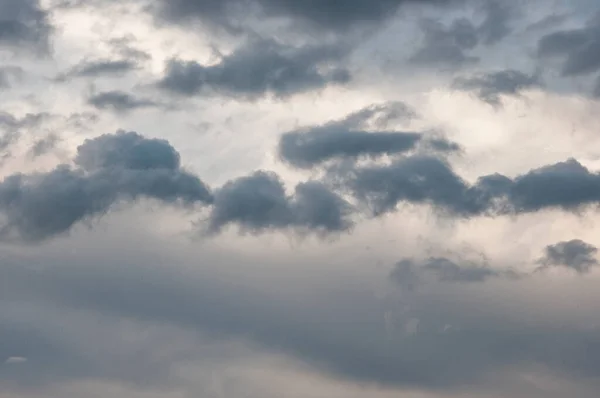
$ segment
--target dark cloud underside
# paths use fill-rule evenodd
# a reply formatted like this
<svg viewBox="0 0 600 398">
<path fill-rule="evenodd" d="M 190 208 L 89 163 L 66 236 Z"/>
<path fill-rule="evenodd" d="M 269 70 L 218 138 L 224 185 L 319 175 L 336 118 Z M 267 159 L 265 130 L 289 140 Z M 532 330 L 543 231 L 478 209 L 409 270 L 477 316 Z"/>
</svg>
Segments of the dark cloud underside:
<svg viewBox="0 0 600 398">
<path fill-rule="evenodd" d="M 167 65 L 164 76 L 158 86 L 170 92 L 187 96 L 212 93 L 237 97 L 253 98 L 269 95 L 284 97 L 303 92 L 322 89 L 329 85 L 343 84 L 351 80 L 350 72 L 344 68 L 328 65 L 329 61 L 336 60 L 341 54 L 342 48 L 324 46 L 320 47 L 288 48 L 276 42 L 260 40 L 250 42 L 224 57 L 215 65 L 205 66 L 193 61 L 171 60 Z"/>
</svg>

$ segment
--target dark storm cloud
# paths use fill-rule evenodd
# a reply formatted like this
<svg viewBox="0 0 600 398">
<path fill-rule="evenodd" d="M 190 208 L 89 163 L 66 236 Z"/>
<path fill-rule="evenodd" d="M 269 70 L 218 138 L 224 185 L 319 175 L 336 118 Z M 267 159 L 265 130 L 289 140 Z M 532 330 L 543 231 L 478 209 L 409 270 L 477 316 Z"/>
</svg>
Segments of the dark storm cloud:
<svg viewBox="0 0 600 398">
<path fill-rule="evenodd" d="M 349 218 L 352 208 L 347 202 L 320 183 L 316 182 L 301 183 L 296 187 L 293 195 L 287 195 L 282 181 L 275 173 L 259 171 L 251 175 L 230 181 L 214 193 L 214 203 L 209 219 L 209 232 L 218 232 L 224 227 L 230 224 L 237 224 L 242 232 L 257 233 L 270 230 L 292 228 L 300 231 L 305 230 L 325 233 L 339 231 L 344 231 L 350 228 L 352 224 Z"/>
<path fill-rule="evenodd" d="M 581 274 L 589 272 L 591 268 L 599 265 L 597 258 L 598 248 L 590 244 L 578 239 L 562 242 L 547 246 L 543 257 L 539 261 L 542 265 L 541 269 L 552 267 L 567 267 Z"/>
<path fill-rule="evenodd" d="M 441 138 L 429 139 L 424 135 L 419 133 L 382 130 L 394 119 L 414 117 L 414 113 L 404 104 L 398 102 L 371 106 L 355 112 L 340 120 L 285 133 L 280 138 L 278 146 L 278 153 L 281 159 L 295 167 L 304 168 L 310 168 L 331 160 L 350 159 L 357 159 L 361 157 L 368 157 L 373 158 L 384 155 L 391 155 L 403 153 L 413 150 L 421 143 L 428 143 L 435 149 L 443 151 L 450 151 L 458 149 L 457 145 L 446 141 Z"/>
<path fill-rule="evenodd" d="M 573 159 L 532 170 L 522 175 L 512 178 L 497 174 L 480 177 L 475 184 L 469 184 L 454 172 L 449 164 L 443 160 L 429 156 L 413 156 L 396 160 L 391 165 L 359 167 L 345 173 L 341 178 L 348 189 L 360 202 L 366 204 L 375 215 L 396 210 L 398 203 L 427 204 L 433 206 L 437 210 L 457 216 L 466 217 L 478 215 L 495 215 L 528 213 L 548 209 L 559 209 L 571 211 L 600 202 L 600 174 L 591 171 Z"/>
<path fill-rule="evenodd" d="M 492 105 L 499 105 L 501 100 L 501 95 L 518 95 L 521 91 L 529 88 L 541 86 L 542 84 L 538 75 L 534 74 L 529 75 L 519 71 L 509 69 L 501 71 L 484 73 L 468 77 L 459 77 L 454 80 L 453 86 L 461 90 L 473 92 L 482 100 Z"/>
<path fill-rule="evenodd" d="M 179 155 L 166 141 L 147 139 L 133 132 L 120 132 L 113 135 L 106 135 L 87 141 L 79 147 L 75 161 L 77 169 L 63 164 L 48 173 L 16 174 L 6 177 L 0 184 L 0 212 L 2 220 L 1 237 L 6 240 L 14 239 L 29 242 L 40 241 L 69 231 L 76 223 L 100 216 L 109 211 L 112 205 L 123 200 L 135 201 L 140 198 L 150 198 L 169 203 L 188 205 L 210 203 L 212 198 L 206 185 L 198 178 L 182 169 L 179 162 Z"/>
<path fill-rule="evenodd" d="M 123 113 L 142 108 L 155 107 L 159 104 L 151 100 L 135 97 L 134 95 L 118 90 L 111 91 L 106 91 L 94 94 L 87 99 L 87 103 L 100 110 L 111 110 L 118 113 Z"/>
<path fill-rule="evenodd" d="M 229 27 L 237 27 L 243 24 L 244 16 L 249 13 L 258 12 L 258 17 L 281 17 L 290 19 L 313 28 L 329 31 L 346 31 L 357 26 L 376 25 L 394 16 L 402 4 L 443 5 L 457 3 L 453 0 L 360 0 L 342 1 L 332 0 L 310 1 L 282 0 L 252 0 L 248 2 L 240 0 L 155 0 L 155 13 L 161 18 L 173 21 L 184 21 L 192 19 L 200 19 L 210 24 L 216 24 Z"/>
<path fill-rule="evenodd" d="M 205 66 L 193 61 L 185 61 L 174 59 L 168 62 L 164 76 L 158 84 L 161 88 L 173 93 L 186 96 L 215 93 L 217 94 L 253 98 L 268 95 L 283 97 L 312 90 L 322 89 L 329 85 L 347 83 L 351 77 L 349 71 L 341 67 L 331 67 L 328 63 L 342 55 L 343 49 L 329 46 L 290 48 L 270 40 L 256 40 L 243 45 L 230 54 L 225 56 L 215 65 Z"/>
<path fill-rule="evenodd" d="M 548 58 L 557 57 L 562 61 L 561 72 L 563 76 L 569 76 L 586 75 L 600 71 L 600 17 L 594 16 L 583 28 L 556 31 L 546 35 L 539 40 L 537 51 L 539 56 L 543 58 Z"/>
<path fill-rule="evenodd" d="M 468 261 L 457 262 L 444 257 L 431 257 L 424 260 L 418 260 L 410 258 L 403 259 L 396 264 L 390 275 L 391 280 L 404 289 L 412 291 L 419 287 L 422 284 L 432 281 L 456 283 L 480 283 L 494 278 L 515 279 L 519 279 L 519 274 L 513 271 L 498 270 L 479 264 L 475 264 Z"/>
<path fill-rule="evenodd" d="M 104 76 L 121 76 L 138 68 L 138 64 L 134 61 L 123 59 L 125 60 L 106 60 L 84 61 L 74 66 L 69 70 L 59 75 L 54 79 L 57 81 L 64 82 L 76 78 L 86 77 L 91 78 L 96 78 Z"/>
<path fill-rule="evenodd" d="M 48 20 L 48 14 L 41 6 L 39 0 L 0 0 L 0 47 L 5 46 L 18 51 L 24 49 L 32 50 L 36 53 L 46 53 L 49 49 L 49 40 L 52 30 Z"/>
</svg>

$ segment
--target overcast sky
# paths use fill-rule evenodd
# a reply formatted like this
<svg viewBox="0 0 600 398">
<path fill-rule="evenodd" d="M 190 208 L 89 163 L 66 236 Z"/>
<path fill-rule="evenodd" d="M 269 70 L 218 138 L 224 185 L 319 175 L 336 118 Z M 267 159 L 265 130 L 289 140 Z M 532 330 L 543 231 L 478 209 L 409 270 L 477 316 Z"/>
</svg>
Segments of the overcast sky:
<svg viewBox="0 0 600 398">
<path fill-rule="evenodd" d="M 600 387 L 600 228 L 597 224 L 600 187 L 600 8 L 595 0 L 346 0 L 0 0 L 0 398 L 564 398 L 596 398 Z"/>
</svg>

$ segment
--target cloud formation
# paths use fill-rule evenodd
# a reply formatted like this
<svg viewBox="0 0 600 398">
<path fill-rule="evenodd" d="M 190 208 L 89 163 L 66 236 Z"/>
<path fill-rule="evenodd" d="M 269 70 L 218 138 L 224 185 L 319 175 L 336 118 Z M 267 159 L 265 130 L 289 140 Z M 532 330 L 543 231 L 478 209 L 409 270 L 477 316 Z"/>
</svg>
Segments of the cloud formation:
<svg viewBox="0 0 600 398">
<path fill-rule="evenodd" d="M 475 264 L 469 261 L 463 260 L 457 262 L 445 257 L 432 257 L 422 260 L 410 258 L 406 258 L 396 263 L 390 274 L 391 280 L 402 288 L 408 291 L 414 291 L 423 284 L 430 282 L 455 283 L 480 283 L 495 278 L 515 280 L 521 277 L 518 273 L 512 270 L 497 270 L 481 264 Z"/>
<path fill-rule="evenodd" d="M 596 16 L 590 19 L 583 27 L 572 29 L 555 31 L 544 36 L 539 40 L 537 48 L 538 57 L 546 58 L 551 58 L 558 57 L 561 61 L 561 75 L 568 76 L 588 75 L 600 71 L 600 19 Z"/>
<path fill-rule="evenodd" d="M 117 90 L 113 90 L 109 91 L 105 91 L 93 94 L 87 99 L 87 103 L 100 110 L 108 110 L 120 113 L 126 113 L 138 109 L 159 106 L 156 102 L 148 99 L 140 98 L 126 92 Z"/>
<path fill-rule="evenodd" d="M 0 184 L 0 213 L 2 221 L 0 235 L 3 240 L 19 240 L 27 242 L 38 242 L 69 231 L 75 224 L 105 214 L 120 200 L 133 201 L 142 198 L 149 198 L 168 203 L 179 203 L 184 205 L 209 204 L 212 199 L 209 189 L 201 180 L 181 168 L 179 155 L 165 140 L 147 139 L 134 132 L 120 132 L 113 135 L 105 135 L 86 141 L 78 149 L 74 168 L 68 165 L 60 165 L 48 173 L 16 174 L 6 177 Z"/>
<path fill-rule="evenodd" d="M 521 91 L 536 87 L 540 87 L 542 83 L 539 76 L 535 74 L 530 75 L 516 70 L 502 70 L 504 71 L 489 72 L 476 75 L 469 77 L 459 77 L 454 80 L 453 87 L 466 91 L 473 92 L 482 100 L 492 105 L 500 105 L 502 95 L 519 95 Z"/>
<path fill-rule="evenodd" d="M 573 270 L 580 274 L 588 273 L 591 269 L 599 264 L 598 260 L 596 257 L 598 251 L 597 247 L 578 239 L 561 242 L 547 246 L 543 257 L 539 261 L 542 265 L 541 269 L 546 269 L 552 267 L 565 267 Z"/>
<path fill-rule="evenodd" d="M 299 93 L 322 89 L 330 85 L 347 83 L 351 78 L 350 72 L 342 67 L 328 65 L 329 62 L 341 56 L 342 48 L 325 46 L 290 48 L 272 40 L 253 40 L 222 57 L 218 63 L 208 66 L 202 65 L 194 61 L 170 60 L 166 67 L 165 74 L 157 85 L 166 91 L 183 96 L 206 95 L 214 94 L 251 99 L 268 95 L 279 97 L 286 97 Z"/>
<path fill-rule="evenodd" d="M 432 138 L 420 133 L 396 131 L 389 129 L 389 124 L 394 120 L 411 118 L 415 116 L 414 112 L 404 104 L 395 102 L 370 106 L 350 114 L 341 120 L 329 122 L 322 125 L 308 127 L 285 133 L 280 137 L 278 145 L 278 153 L 280 158 L 294 167 L 303 168 L 311 168 L 332 160 L 355 160 L 363 157 L 371 159 L 385 155 L 395 155 L 415 150 L 420 144 L 439 151 L 454 151 L 459 149 L 458 145 L 438 137 Z"/>
<path fill-rule="evenodd" d="M 416 155 L 396 160 L 392 164 L 358 167 L 341 176 L 349 192 L 376 215 L 394 211 L 399 203 L 426 204 L 445 213 L 463 217 L 470 217 L 478 215 L 500 215 L 529 213 L 547 209 L 560 209 L 571 211 L 600 202 L 600 174 L 592 172 L 574 159 L 538 168 L 513 178 L 497 174 L 481 176 L 475 184 L 470 184 L 455 173 L 449 163 L 441 159 L 429 156 Z"/>
<path fill-rule="evenodd" d="M 242 232 L 262 232 L 275 229 L 285 229 L 290 228 L 327 233 L 327 232 L 344 231 L 351 227 L 352 223 L 348 218 L 351 212 L 351 206 L 343 199 L 319 182 L 308 182 L 297 185 L 293 195 L 287 195 L 282 181 L 275 173 L 259 171 L 248 176 L 229 181 L 214 193 L 215 200 L 209 219 L 209 232 L 219 232 L 225 225 L 236 223 Z"/>
<path fill-rule="evenodd" d="M 46 10 L 41 7 L 39 0 L 2 0 L 0 3 L 0 46 L 10 49 L 14 51 L 28 50 L 35 54 L 45 53 L 49 51 L 50 39 L 53 30 L 49 22 L 49 17 Z"/>
<path fill-rule="evenodd" d="M 455 3 L 455 0 L 377 0 L 373 1 L 355 0 L 344 2 L 329 0 L 314 2 L 299 2 L 292 0 L 254 0 L 247 2 L 236 0 L 155 0 L 155 14 L 160 18 L 175 21 L 188 21 L 192 19 L 199 19 L 206 22 L 228 27 L 239 27 L 239 20 L 249 13 L 257 13 L 260 18 L 268 17 L 285 18 L 299 22 L 308 28 L 329 31 L 342 32 L 347 31 L 358 26 L 375 25 L 391 18 L 403 4 L 442 5 Z"/>
</svg>

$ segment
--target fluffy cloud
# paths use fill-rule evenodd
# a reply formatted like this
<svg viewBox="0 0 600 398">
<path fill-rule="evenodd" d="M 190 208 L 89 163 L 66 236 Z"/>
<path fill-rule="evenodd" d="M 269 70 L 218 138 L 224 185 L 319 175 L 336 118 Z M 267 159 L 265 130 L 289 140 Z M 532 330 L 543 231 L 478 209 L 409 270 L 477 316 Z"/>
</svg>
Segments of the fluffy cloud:
<svg viewBox="0 0 600 398">
<path fill-rule="evenodd" d="M 286 97 L 294 94 L 323 88 L 331 84 L 345 84 L 351 79 L 350 71 L 341 67 L 327 67 L 326 62 L 337 57 L 341 49 L 327 46 L 298 48 L 287 48 L 276 42 L 259 40 L 246 45 L 225 56 L 215 65 L 205 66 L 193 61 L 185 61 L 173 59 L 168 62 L 164 76 L 159 83 L 159 87 L 176 94 L 189 96 L 212 92 L 220 94 L 253 98 L 271 94 L 280 97 Z"/>
</svg>

